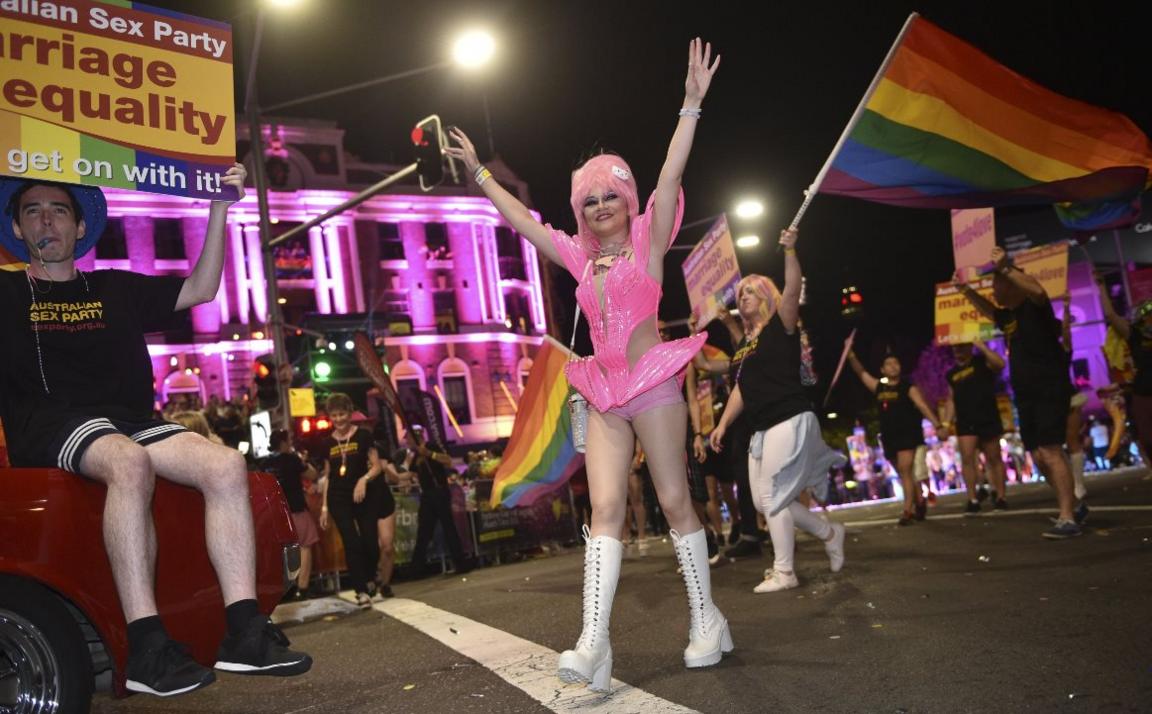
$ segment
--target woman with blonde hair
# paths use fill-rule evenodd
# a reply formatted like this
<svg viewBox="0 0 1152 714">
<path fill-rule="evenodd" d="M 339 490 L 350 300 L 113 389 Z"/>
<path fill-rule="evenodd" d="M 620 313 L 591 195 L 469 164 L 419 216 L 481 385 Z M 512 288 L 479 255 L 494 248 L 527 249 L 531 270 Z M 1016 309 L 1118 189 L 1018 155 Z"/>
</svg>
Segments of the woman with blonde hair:
<svg viewBox="0 0 1152 714">
<path fill-rule="evenodd" d="M 750 490 L 757 509 L 765 516 L 775 555 L 774 565 L 753 592 L 767 593 L 799 586 L 793 565 L 796 526 L 808 531 L 824 543 L 832 572 L 839 572 L 844 562 L 844 526 L 828 522 L 811 512 L 800 500 L 802 495 L 813 491 L 819 500 L 826 500 L 829 469 L 844 464 L 844 457 L 828 448 L 822 439 L 819 423 L 801 381 L 801 345 L 798 325 L 801 272 L 795 248 L 798 233 L 792 228 L 781 232 L 780 244 L 784 246 L 785 287 L 782 293 L 768 277 L 748 275 L 736 286 L 740 315 L 758 315 L 759 332 L 749 336 L 727 407 L 711 437 L 712 448 L 721 450 L 726 429 L 743 412 L 752 435 L 748 450 Z"/>
</svg>

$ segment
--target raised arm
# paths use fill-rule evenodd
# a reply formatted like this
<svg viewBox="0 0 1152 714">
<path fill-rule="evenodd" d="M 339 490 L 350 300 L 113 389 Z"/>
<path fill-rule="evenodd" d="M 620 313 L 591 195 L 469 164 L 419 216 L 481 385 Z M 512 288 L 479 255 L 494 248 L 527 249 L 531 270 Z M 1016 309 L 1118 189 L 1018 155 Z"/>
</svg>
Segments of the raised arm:
<svg viewBox="0 0 1152 714">
<path fill-rule="evenodd" d="M 864 385 L 869 392 L 875 392 L 879 382 L 874 376 L 867 372 L 862 364 L 851 348 L 852 342 L 851 335 L 846 341 L 849 347 L 848 358 L 849 364 L 854 372 Z"/>
<path fill-rule="evenodd" d="M 179 311 L 214 300 L 219 289 L 225 255 L 225 232 L 227 224 L 227 214 L 231 205 L 245 196 L 244 183 L 246 176 L 246 170 L 242 164 L 236 163 L 222 176 L 222 185 L 236 187 L 238 195 L 235 200 L 212 201 L 209 210 L 209 217 L 204 244 L 195 266 L 184 282 L 178 296 L 175 309 Z"/>
<path fill-rule="evenodd" d="M 786 331 L 790 334 L 795 331 L 799 318 L 800 296 L 802 284 L 802 274 L 795 247 L 798 236 L 798 232 L 794 229 L 785 229 L 781 234 L 779 243 L 783 246 L 785 269 L 785 282 L 777 312 Z"/>
<path fill-rule="evenodd" d="M 1003 358 L 980 340 L 974 340 L 973 343 L 984 356 L 987 365 L 993 372 L 1000 372 L 1005 368 L 1006 364 Z"/>
<path fill-rule="evenodd" d="M 1013 265 L 1009 261 L 1006 253 L 1001 247 L 995 247 L 991 253 L 991 260 L 995 264 L 997 272 L 1006 278 L 1014 285 L 1025 293 L 1029 301 L 1035 304 L 1044 304 L 1049 301 L 1049 297 L 1039 281 Z"/>
<path fill-rule="evenodd" d="M 1095 279 L 1100 293 L 1100 299 L 1102 308 L 1106 321 L 1116 332 L 1121 338 L 1127 340 L 1131 332 L 1131 327 L 1129 322 L 1119 315 L 1116 312 L 1104 281 L 1097 276 Z"/>
<path fill-rule="evenodd" d="M 981 295 L 968 284 L 958 270 L 953 277 L 953 284 L 961 294 L 965 296 L 974 307 L 982 314 L 989 319 L 995 321 L 996 306 Z"/>
<path fill-rule="evenodd" d="M 650 229 L 651 246 L 649 264 L 663 266 L 663 258 L 672 236 L 683 173 L 689 156 L 700 115 L 701 105 L 720 62 L 719 54 L 712 60 L 711 45 L 697 38 L 690 42 L 684 102 L 680 111 L 680 117 L 670 143 L 666 157 L 657 182 Z"/>
<path fill-rule="evenodd" d="M 549 229 L 539 222 L 522 202 L 493 179 L 491 173 L 479 163 L 475 147 L 469 138 L 458 127 L 451 127 L 448 134 L 459 145 L 446 147 L 444 151 L 450 156 L 463 162 L 466 169 L 492 204 L 518 234 L 523 236 L 543 255 L 553 262 L 563 265 L 562 260 L 553 243 Z"/>
</svg>

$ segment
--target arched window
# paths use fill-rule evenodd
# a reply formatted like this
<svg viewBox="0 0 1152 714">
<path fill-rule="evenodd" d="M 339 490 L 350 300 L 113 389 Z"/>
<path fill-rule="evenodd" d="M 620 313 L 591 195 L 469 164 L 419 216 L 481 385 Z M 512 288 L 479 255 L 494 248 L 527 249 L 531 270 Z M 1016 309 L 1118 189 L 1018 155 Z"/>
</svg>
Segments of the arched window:
<svg viewBox="0 0 1152 714">
<path fill-rule="evenodd" d="M 470 371 L 467 364 L 459 358 L 448 358 L 441 363 L 438 369 L 438 378 L 444 398 L 457 422 L 462 425 L 472 423 L 473 390 Z"/>
<path fill-rule="evenodd" d="M 410 360 L 401 360 L 390 367 L 390 376 L 400 401 L 406 411 L 412 413 L 419 413 L 420 407 L 419 392 L 427 389 L 424 370 L 420 364 Z"/>
</svg>

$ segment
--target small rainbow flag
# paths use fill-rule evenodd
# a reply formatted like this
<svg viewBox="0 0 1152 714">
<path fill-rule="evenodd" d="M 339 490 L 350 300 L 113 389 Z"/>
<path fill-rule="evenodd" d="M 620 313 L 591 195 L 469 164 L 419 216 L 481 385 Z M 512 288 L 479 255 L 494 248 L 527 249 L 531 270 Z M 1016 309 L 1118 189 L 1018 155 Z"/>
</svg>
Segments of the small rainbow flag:
<svg viewBox="0 0 1152 714">
<path fill-rule="evenodd" d="M 1128 225 L 1139 216 L 1139 195 L 1151 185 L 1152 149 L 1147 136 L 1126 116 L 1058 95 L 1002 66 L 972 46 L 913 14 L 853 119 L 818 191 L 901 206 L 928 208 L 966 208 L 1023 204 L 1055 204 L 1060 218 L 1071 229 L 1086 231 Z"/>
<path fill-rule="evenodd" d="M 583 455 L 577 452 L 572 443 L 570 417 L 567 401 L 570 389 L 563 370 L 570 351 L 550 337 L 545 336 L 532 366 L 518 410 L 509 442 L 495 476 L 491 498 L 492 506 L 502 505 L 509 508 L 530 505 L 538 498 L 563 484 L 583 463 Z"/>
<path fill-rule="evenodd" d="M 11 271 L 23 270 L 27 264 L 13 256 L 2 247 L 0 247 L 0 270 Z"/>
</svg>

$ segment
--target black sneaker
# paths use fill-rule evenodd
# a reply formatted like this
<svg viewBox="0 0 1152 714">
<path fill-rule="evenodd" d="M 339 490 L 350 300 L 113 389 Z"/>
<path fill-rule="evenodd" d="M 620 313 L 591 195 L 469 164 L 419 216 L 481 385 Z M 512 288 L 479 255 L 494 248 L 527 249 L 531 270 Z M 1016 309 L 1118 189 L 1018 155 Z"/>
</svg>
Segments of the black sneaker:
<svg viewBox="0 0 1152 714">
<path fill-rule="evenodd" d="M 994 505 L 994 511 L 1004 511 L 1008 510 L 1008 504 L 1004 498 L 996 498 Z"/>
<path fill-rule="evenodd" d="M 376 596 L 381 599 L 394 597 L 394 593 L 389 584 L 378 584 Z"/>
<path fill-rule="evenodd" d="M 726 558 L 733 560 L 740 558 L 756 557 L 758 558 L 762 556 L 762 549 L 760 543 L 753 541 L 741 538 L 735 545 L 727 549 L 724 554 Z"/>
<path fill-rule="evenodd" d="M 249 675 L 291 676 L 306 672 L 312 667 L 312 660 L 309 655 L 288 649 L 290 642 L 280 629 L 265 617 L 254 618 L 245 630 L 238 635 L 226 637 L 220 646 L 215 669 Z"/>
<path fill-rule="evenodd" d="M 728 546 L 734 546 L 740 541 L 740 522 L 733 522 L 730 528 L 730 532 L 728 536 Z"/>
<path fill-rule="evenodd" d="M 1089 508 L 1084 500 L 1078 501 L 1078 503 L 1074 511 L 1074 520 L 1077 525 L 1084 525 L 1089 514 Z"/>
<path fill-rule="evenodd" d="M 189 656 L 186 646 L 162 635 L 155 637 L 155 644 L 129 656 L 126 668 L 126 690 L 164 697 L 182 694 L 204 687 L 214 682 L 216 678 L 211 670 L 202 666 Z"/>
<path fill-rule="evenodd" d="M 979 501 L 968 500 L 965 511 L 965 515 L 977 515 L 981 513 L 981 505 Z"/>
<path fill-rule="evenodd" d="M 718 563 L 720 558 L 719 549 L 715 538 L 710 531 L 706 531 L 706 541 L 708 558 L 710 565 L 714 565 Z"/>
<path fill-rule="evenodd" d="M 979 503 L 982 503 L 989 498 L 989 491 L 986 485 L 982 484 L 977 488 L 977 499 Z"/>
<path fill-rule="evenodd" d="M 926 499 L 922 499 L 916 502 L 914 514 L 915 519 L 921 521 L 925 520 L 927 511 L 927 503 Z"/>
<path fill-rule="evenodd" d="M 1072 521 L 1058 520 L 1056 524 L 1050 529 L 1042 534 L 1044 538 L 1056 540 L 1076 537 L 1081 535 L 1082 531 L 1079 525 Z"/>
<path fill-rule="evenodd" d="M 904 527 L 909 526 L 914 524 L 914 514 L 909 512 L 903 512 L 901 516 L 898 521 L 898 526 Z"/>
</svg>

